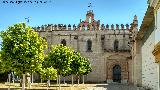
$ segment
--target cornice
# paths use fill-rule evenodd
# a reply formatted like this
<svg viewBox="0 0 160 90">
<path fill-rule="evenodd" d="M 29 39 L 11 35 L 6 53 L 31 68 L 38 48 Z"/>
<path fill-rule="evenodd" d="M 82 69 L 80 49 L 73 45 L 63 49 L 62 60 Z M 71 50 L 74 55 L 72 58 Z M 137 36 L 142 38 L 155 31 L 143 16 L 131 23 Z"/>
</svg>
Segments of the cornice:
<svg viewBox="0 0 160 90">
<path fill-rule="evenodd" d="M 160 0 L 158 0 L 158 1 L 154 9 L 154 11 L 157 11 L 160 7 Z"/>
<path fill-rule="evenodd" d="M 147 10 L 144 17 L 141 25 L 138 33 L 137 32 L 137 37 L 135 38 L 139 39 L 142 39 L 145 33 L 146 32 L 147 32 L 149 27 L 150 27 L 151 24 L 154 19 L 154 8 L 149 6 L 147 9 Z"/>
</svg>

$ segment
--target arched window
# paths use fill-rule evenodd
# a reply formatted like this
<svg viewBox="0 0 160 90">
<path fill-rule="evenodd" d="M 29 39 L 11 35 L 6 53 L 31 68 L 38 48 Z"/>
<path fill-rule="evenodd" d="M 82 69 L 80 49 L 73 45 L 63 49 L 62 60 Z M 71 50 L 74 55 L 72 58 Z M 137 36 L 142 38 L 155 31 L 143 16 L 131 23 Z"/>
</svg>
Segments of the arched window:
<svg viewBox="0 0 160 90">
<path fill-rule="evenodd" d="M 89 40 L 87 42 L 87 51 L 92 51 L 92 42 L 93 41 Z"/>
<path fill-rule="evenodd" d="M 61 44 L 63 44 L 63 46 L 66 46 L 66 41 L 67 40 L 63 39 L 61 40 Z"/>
<path fill-rule="evenodd" d="M 117 51 L 118 51 L 119 43 L 118 39 L 117 41 L 116 39 L 114 42 L 114 50 Z"/>
</svg>

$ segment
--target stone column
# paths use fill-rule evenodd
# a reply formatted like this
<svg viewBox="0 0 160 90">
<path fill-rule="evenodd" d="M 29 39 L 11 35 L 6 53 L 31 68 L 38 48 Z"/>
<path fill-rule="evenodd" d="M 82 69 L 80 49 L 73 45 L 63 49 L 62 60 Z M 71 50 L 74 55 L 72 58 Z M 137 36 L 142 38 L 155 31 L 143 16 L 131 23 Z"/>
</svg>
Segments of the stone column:
<svg viewBox="0 0 160 90">
<path fill-rule="evenodd" d="M 134 68 L 133 66 L 134 70 L 133 73 L 134 71 L 134 85 L 136 85 L 141 86 L 142 84 L 142 54 L 141 50 L 142 44 L 141 40 L 136 40 L 136 46 L 135 50 L 136 48 L 135 53 L 135 58 L 133 59 L 134 61 L 133 65 L 134 63 Z"/>
</svg>

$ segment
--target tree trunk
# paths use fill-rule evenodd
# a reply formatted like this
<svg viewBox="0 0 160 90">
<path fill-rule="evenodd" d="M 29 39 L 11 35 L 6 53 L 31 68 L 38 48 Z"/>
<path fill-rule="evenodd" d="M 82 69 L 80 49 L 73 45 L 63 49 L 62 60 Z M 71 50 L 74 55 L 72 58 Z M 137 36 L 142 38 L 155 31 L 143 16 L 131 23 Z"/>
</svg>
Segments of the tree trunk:
<svg viewBox="0 0 160 90">
<path fill-rule="evenodd" d="M 50 80 L 48 80 L 47 83 L 50 88 Z"/>
<path fill-rule="evenodd" d="M 11 80 L 11 74 L 8 74 L 8 81 L 9 85 L 8 90 L 10 90 L 10 86 Z"/>
<path fill-rule="evenodd" d="M 60 74 L 59 77 L 59 90 L 61 90 L 60 81 Z"/>
<path fill-rule="evenodd" d="M 11 74 L 8 74 L 8 81 L 10 84 L 11 80 Z"/>
<path fill-rule="evenodd" d="M 64 78 L 64 85 L 65 83 L 65 76 Z"/>
<path fill-rule="evenodd" d="M 42 80 L 41 78 L 41 85 L 43 81 Z"/>
<path fill-rule="evenodd" d="M 31 87 L 31 78 L 29 77 L 27 77 L 26 81 L 27 79 L 27 87 L 28 85 L 30 89 Z"/>
<path fill-rule="evenodd" d="M 57 85 L 60 83 L 58 82 L 59 80 L 59 76 L 57 74 Z"/>
<path fill-rule="evenodd" d="M 72 87 L 73 85 L 73 74 L 72 76 Z"/>
<path fill-rule="evenodd" d="M 25 75 L 25 87 L 28 87 L 28 80 L 26 74 Z M 22 78 L 20 80 L 20 87 L 22 87 L 23 81 L 23 75 L 22 73 Z"/>
<path fill-rule="evenodd" d="M 78 76 L 78 86 L 79 84 L 79 74 Z"/>
<path fill-rule="evenodd" d="M 14 83 L 15 77 L 14 72 L 12 74 L 12 79 L 14 85 Z"/>
<path fill-rule="evenodd" d="M 84 83 L 84 74 L 83 76 L 83 85 Z"/>
<path fill-rule="evenodd" d="M 34 81 L 33 72 L 31 76 L 32 76 L 32 82 L 30 83 L 34 83 L 33 79 Z"/>
<path fill-rule="evenodd" d="M 48 80 L 47 82 L 47 90 L 48 90 Z"/>
<path fill-rule="evenodd" d="M 10 86 L 9 84 L 8 90 L 10 90 Z"/>
<path fill-rule="evenodd" d="M 22 90 L 25 90 L 25 74 L 23 74 L 22 86 Z"/>
</svg>

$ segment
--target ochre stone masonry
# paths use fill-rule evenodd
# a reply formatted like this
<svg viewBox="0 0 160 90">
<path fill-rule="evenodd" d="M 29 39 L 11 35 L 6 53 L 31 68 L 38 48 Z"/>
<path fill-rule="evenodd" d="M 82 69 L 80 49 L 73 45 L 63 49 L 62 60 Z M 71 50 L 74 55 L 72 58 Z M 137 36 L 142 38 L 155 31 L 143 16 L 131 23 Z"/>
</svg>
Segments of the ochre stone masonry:
<svg viewBox="0 0 160 90">
<path fill-rule="evenodd" d="M 43 25 L 40 27 L 33 28 L 39 33 L 39 35 L 47 40 L 49 47 L 47 51 L 44 52 L 46 52 L 50 51 L 52 45 L 54 45 L 61 44 L 62 40 L 66 43 L 66 46 L 68 46 L 78 51 L 84 56 L 88 58 L 89 58 L 93 71 L 86 76 L 85 77 L 85 81 L 92 82 L 104 82 L 111 83 L 115 82 L 124 83 L 133 83 L 132 77 L 132 73 L 133 65 L 131 58 L 131 48 L 129 44 L 131 35 L 132 35 L 132 32 L 129 25 L 128 24 L 124 25 L 123 24 L 119 25 L 117 23 L 114 27 L 113 23 L 111 26 L 107 24 L 106 25 L 102 24 L 100 24 L 100 20 L 96 21 L 94 18 L 94 14 L 91 10 L 87 12 L 86 16 L 86 20 L 82 21 L 80 19 L 80 23 L 76 26 L 76 25 L 71 26 L 70 24 L 68 25 L 59 24 L 55 25 L 51 24 L 47 25 Z M 134 21 L 135 22 L 131 24 L 131 28 L 133 28 L 137 25 L 134 24 L 137 22 L 135 15 Z M 66 77 L 67 81 L 72 79 L 70 77 Z M 117 65 L 116 69 L 114 66 Z M 112 79 L 114 78 L 115 80 Z"/>
</svg>

